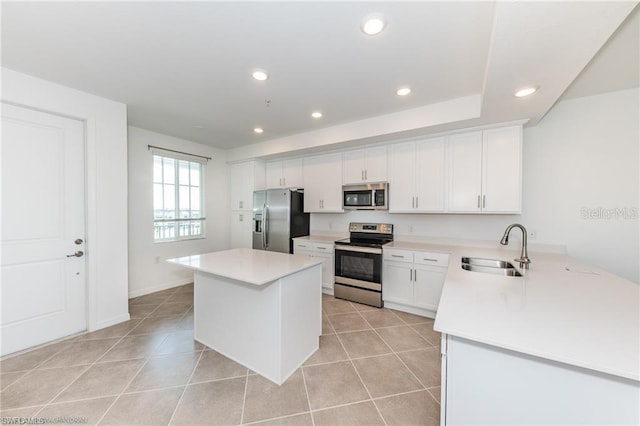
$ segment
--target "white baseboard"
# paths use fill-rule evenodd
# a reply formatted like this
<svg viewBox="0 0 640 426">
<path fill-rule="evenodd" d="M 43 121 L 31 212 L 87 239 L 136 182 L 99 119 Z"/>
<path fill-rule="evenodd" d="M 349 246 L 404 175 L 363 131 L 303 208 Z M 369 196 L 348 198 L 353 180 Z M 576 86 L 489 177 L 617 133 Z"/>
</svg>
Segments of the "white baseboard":
<svg viewBox="0 0 640 426">
<path fill-rule="evenodd" d="M 389 302 L 384 301 L 384 308 L 387 308 L 409 313 L 429 318 L 435 319 L 436 312 L 429 310 L 406 305 Z"/>
<path fill-rule="evenodd" d="M 110 318 L 99 322 L 94 329 L 86 330 L 89 332 L 97 331 L 98 330 L 130 320 L 130 316 L 128 312 L 127 313 Z"/>
<path fill-rule="evenodd" d="M 187 284 L 193 283 L 193 278 L 184 278 L 186 279 L 177 280 L 172 282 L 166 283 L 161 284 L 153 287 L 147 287 L 142 289 L 131 291 L 129 293 L 129 299 L 160 291 L 176 287 Z"/>
</svg>

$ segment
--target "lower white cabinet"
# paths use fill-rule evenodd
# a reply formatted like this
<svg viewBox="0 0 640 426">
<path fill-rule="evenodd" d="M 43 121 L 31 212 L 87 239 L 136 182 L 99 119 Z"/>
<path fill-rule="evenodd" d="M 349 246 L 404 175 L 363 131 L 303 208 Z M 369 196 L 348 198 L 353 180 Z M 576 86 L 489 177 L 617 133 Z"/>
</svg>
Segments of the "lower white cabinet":
<svg viewBox="0 0 640 426">
<path fill-rule="evenodd" d="M 386 306 L 405 311 L 429 316 L 433 316 L 437 310 L 448 265 L 448 254 L 396 249 L 383 249 L 383 299 Z"/>
<path fill-rule="evenodd" d="M 334 244 L 317 242 L 309 240 L 294 240 L 294 254 L 305 254 L 314 257 L 323 259 L 322 268 L 322 284 L 324 292 L 333 294 L 333 287 L 335 280 L 335 273 Z"/>
</svg>

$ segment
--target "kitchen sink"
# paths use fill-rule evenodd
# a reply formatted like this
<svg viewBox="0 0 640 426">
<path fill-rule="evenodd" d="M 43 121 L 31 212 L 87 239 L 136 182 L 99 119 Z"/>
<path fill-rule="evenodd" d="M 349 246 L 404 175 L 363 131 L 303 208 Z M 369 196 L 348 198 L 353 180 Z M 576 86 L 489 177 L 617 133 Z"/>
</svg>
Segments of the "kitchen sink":
<svg viewBox="0 0 640 426">
<path fill-rule="evenodd" d="M 509 262 L 500 260 L 479 258 L 462 257 L 461 262 L 461 269 L 474 272 L 479 272 L 507 276 L 519 277 L 523 275 Z"/>
</svg>

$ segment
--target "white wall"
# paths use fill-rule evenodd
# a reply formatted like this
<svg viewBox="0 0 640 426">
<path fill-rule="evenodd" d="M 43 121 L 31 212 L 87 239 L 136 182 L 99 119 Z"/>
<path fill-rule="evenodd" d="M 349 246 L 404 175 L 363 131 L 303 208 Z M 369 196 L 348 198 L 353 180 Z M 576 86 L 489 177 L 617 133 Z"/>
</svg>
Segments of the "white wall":
<svg viewBox="0 0 640 426">
<path fill-rule="evenodd" d="M 127 286 L 127 150 L 126 105 L 10 70 L 2 67 L 2 101 L 47 112 L 72 117 L 85 122 L 86 138 L 85 142 L 86 152 L 87 229 L 86 240 L 88 329 L 93 331 L 128 319 Z"/>
<path fill-rule="evenodd" d="M 194 274 L 190 270 L 166 263 L 164 259 L 214 251 L 228 248 L 227 187 L 227 169 L 225 152 L 212 147 L 129 126 L 129 133 L 129 290 L 129 298 L 191 282 Z M 153 176 L 152 153 L 147 149 L 148 144 L 204 156 L 212 157 L 205 166 L 205 195 L 206 239 L 173 242 L 153 243 L 153 204 L 152 181 Z"/>
<path fill-rule="evenodd" d="M 346 232 L 350 221 L 393 222 L 397 238 L 404 235 L 498 241 L 507 225 L 514 222 L 521 223 L 538 234 L 535 243 L 566 245 L 569 255 L 636 282 L 640 282 L 639 260 L 640 256 L 638 215 L 639 201 L 639 131 L 640 115 L 639 106 L 640 90 L 634 89 L 559 102 L 539 124 L 524 130 L 523 189 L 523 215 L 390 214 L 382 212 L 353 212 L 342 214 L 311 214 L 311 232 Z M 635 219 L 583 219 L 580 212 L 582 208 L 635 209 Z"/>
<path fill-rule="evenodd" d="M 639 222 L 638 217 L 639 199 L 640 89 L 632 89 L 560 102 L 537 126 L 525 130 L 524 156 L 523 221 L 530 227 L 538 230 L 538 241 L 566 243 L 570 255 L 636 282 L 640 282 Z M 635 217 L 583 219 L 582 208 L 600 209 L 627 209 L 628 215 L 635 208 Z"/>
</svg>

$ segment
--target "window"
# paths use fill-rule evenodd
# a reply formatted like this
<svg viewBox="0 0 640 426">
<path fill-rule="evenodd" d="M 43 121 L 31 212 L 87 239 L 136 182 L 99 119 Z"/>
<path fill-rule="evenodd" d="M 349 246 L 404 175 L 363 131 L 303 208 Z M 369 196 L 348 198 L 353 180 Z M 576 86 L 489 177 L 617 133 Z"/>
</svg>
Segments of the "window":
<svg viewBox="0 0 640 426">
<path fill-rule="evenodd" d="M 204 168 L 202 163 L 153 154 L 153 192 L 154 214 L 154 242 L 174 241 L 187 239 L 204 238 L 204 219 L 203 180 Z"/>
</svg>

